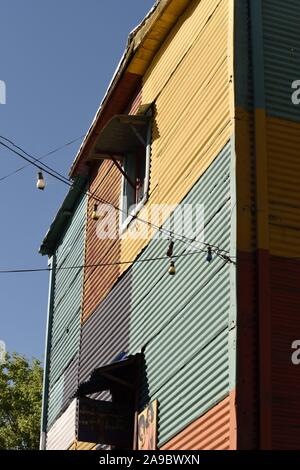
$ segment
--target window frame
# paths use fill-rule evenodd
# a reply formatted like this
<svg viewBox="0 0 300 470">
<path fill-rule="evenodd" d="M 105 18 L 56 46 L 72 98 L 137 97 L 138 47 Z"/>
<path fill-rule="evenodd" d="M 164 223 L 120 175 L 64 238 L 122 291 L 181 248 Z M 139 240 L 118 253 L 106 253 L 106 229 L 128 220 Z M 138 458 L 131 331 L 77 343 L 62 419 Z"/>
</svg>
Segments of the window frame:
<svg viewBox="0 0 300 470">
<path fill-rule="evenodd" d="M 124 190 L 124 186 L 126 182 L 126 178 L 122 175 L 121 183 L 120 202 L 120 206 L 121 210 L 120 213 L 121 221 L 119 225 L 119 231 L 120 237 L 127 230 L 129 226 L 132 221 L 144 206 L 147 201 L 149 197 L 150 175 L 150 167 L 151 147 L 152 125 L 152 120 L 150 120 L 148 127 L 146 140 L 145 155 L 145 184 L 144 195 L 140 202 L 136 205 L 133 211 L 126 216 L 126 210 L 124 206 L 125 201 Z M 125 156 L 122 166 L 123 170 L 125 170 Z"/>
</svg>

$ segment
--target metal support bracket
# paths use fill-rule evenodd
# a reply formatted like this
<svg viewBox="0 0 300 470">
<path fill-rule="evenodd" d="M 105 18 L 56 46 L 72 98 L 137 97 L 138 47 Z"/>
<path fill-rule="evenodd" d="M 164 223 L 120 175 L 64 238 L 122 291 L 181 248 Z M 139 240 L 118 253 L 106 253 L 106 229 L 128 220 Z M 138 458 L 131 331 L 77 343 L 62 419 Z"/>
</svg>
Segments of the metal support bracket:
<svg viewBox="0 0 300 470">
<path fill-rule="evenodd" d="M 117 160 L 112 156 L 111 157 L 111 158 L 113 162 L 118 169 L 121 173 L 126 179 L 132 187 L 135 191 L 136 189 L 136 187 L 131 180 L 127 174 Z"/>
</svg>

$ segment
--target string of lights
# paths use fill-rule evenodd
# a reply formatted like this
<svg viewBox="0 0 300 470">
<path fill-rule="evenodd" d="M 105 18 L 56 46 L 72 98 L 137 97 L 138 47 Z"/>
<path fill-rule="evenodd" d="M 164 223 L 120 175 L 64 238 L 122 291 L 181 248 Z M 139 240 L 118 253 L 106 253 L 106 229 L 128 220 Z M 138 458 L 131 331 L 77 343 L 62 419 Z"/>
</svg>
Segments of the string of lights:
<svg viewBox="0 0 300 470">
<path fill-rule="evenodd" d="M 190 256 L 202 253 L 206 253 L 207 255 L 207 250 L 194 250 L 196 251 L 187 252 L 176 255 L 172 254 L 171 257 L 167 255 L 166 256 L 147 258 L 139 258 L 133 261 L 116 261 L 108 263 L 103 263 L 89 264 L 69 266 L 57 266 L 53 268 L 42 268 L 20 269 L 10 269 L 0 270 L 0 274 L 27 273 L 50 272 L 55 269 L 60 270 L 78 270 L 88 268 L 95 268 L 112 266 L 123 265 L 132 265 L 137 263 L 141 263 L 159 261 L 173 259 L 178 259 L 183 257 Z M 207 259 L 208 262 L 213 261 L 207 257 Z M 229 259 L 227 262 L 230 263 Z"/>
<path fill-rule="evenodd" d="M 81 136 L 69 141 L 62 145 L 50 151 L 42 156 L 38 158 L 36 158 L 32 157 L 34 161 L 34 162 L 38 162 L 54 154 L 55 154 L 64 149 L 83 139 L 84 135 Z M 1 182 L 22 171 L 26 168 L 27 168 L 32 165 L 28 162 L 27 164 L 22 166 L 11 172 L 1 177 L 0 178 L 0 182 Z M 2 139 L 10 143 L 17 148 L 22 151 L 24 150 L 19 147 L 15 145 L 12 141 L 8 139 L 3 136 L 0 136 Z M 26 155 L 30 156 L 29 154 Z"/>
<path fill-rule="evenodd" d="M 15 150 L 5 143 L 0 141 L 0 144 L 26 161 L 34 166 L 39 170 L 38 177 L 38 188 L 43 190 L 45 187 L 45 182 L 41 170 L 63 183 L 69 185 L 67 186 L 72 187 L 72 182 L 63 175 L 58 172 L 47 165 L 44 164 L 38 165 L 31 155 L 15 144 L 10 140 L 0 135 L 0 138 L 4 139 L 19 150 Z M 174 239 L 190 245 L 197 243 L 214 249 L 217 256 L 218 256 L 226 261 L 230 261 L 229 252 L 209 243 L 197 241 L 196 238 L 190 238 L 183 235 L 179 235 L 172 231 L 158 226 L 133 214 L 132 219 L 148 225 L 161 233 L 169 236 L 171 240 Z M 114 204 L 99 197 L 89 191 L 85 193 L 91 198 L 100 203 L 109 205 L 118 211 L 127 215 L 127 212 Z M 25 155 L 21 155 L 20 151 L 26 154 Z"/>
</svg>

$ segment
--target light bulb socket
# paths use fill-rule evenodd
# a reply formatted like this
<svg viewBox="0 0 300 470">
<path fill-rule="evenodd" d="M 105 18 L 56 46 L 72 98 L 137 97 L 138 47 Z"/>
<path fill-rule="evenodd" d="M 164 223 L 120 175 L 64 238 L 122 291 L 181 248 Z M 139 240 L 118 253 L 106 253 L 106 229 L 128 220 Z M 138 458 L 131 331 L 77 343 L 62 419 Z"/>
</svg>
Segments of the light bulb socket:
<svg viewBox="0 0 300 470">
<path fill-rule="evenodd" d="M 174 248 L 174 241 L 171 240 L 166 254 L 168 257 L 172 257 Z"/>
<path fill-rule="evenodd" d="M 169 272 L 170 275 L 174 275 L 176 274 L 176 270 L 175 263 L 172 261 L 171 261 L 168 272 Z"/>
<path fill-rule="evenodd" d="M 98 204 L 94 204 L 94 206 L 92 214 L 92 219 L 96 221 L 99 220 L 99 216 L 97 210 L 98 212 Z"/>
<path fill-rule="evenodd" d="M 40 190 L 44 190 L 45 188 L 45 181 L 42 171 L 39 171 L 38 173 L 37 188 Z"/>
<path fill-rule="evenodd" d="M 211 262 L 213 258 L 212 254 L 212 250 L 211 247 L 208 247 L 207 252 L 207 258 L 206 258 L 209 263 Z"/>
</svg>

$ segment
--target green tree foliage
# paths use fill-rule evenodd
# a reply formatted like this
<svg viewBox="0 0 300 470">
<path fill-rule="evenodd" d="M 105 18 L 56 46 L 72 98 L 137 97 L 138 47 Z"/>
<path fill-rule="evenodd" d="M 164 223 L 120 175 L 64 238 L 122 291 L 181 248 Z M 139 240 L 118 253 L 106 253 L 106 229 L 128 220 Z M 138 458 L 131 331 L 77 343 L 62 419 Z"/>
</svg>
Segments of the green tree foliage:
<svg viewBox="0 0 300 470">
<path fill-rule="evenodd" d="M 41 410 L 42 388 L 42 370 L 41 363 L 37 360 L 33 360 L 31 364 L 26 358 L 14 352 L 12 355 L 6 355 L 5 363 L 0 364 L 0 449 L 13 449 L 17 450 L 32 449 L 38 449 L 39 445 L 40 422 Z"/>
</svg>

